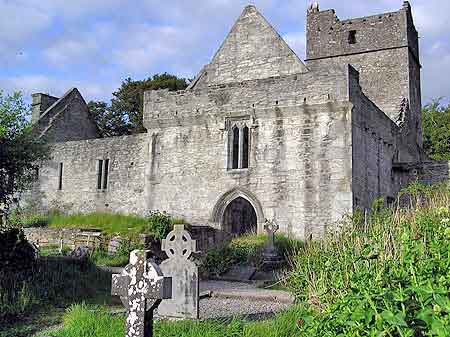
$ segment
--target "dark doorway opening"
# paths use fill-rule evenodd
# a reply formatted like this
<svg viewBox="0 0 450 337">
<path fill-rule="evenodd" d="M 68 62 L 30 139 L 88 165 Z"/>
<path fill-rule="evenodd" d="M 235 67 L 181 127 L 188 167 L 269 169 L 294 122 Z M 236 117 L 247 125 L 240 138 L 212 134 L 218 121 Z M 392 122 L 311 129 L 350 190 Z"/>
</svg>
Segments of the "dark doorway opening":
<svg viewBox="0 0 450 337">
<path fill-rule="evenodd" d="M 224 212 L 223 219 L 223 230 L 232 234 L 240 235 L 251 232 L 256 232 L 257 228 L 257 216 L 252 204 L 242 197 L 238 197 L 231 202 L 226 208 Z"/>
</svg>

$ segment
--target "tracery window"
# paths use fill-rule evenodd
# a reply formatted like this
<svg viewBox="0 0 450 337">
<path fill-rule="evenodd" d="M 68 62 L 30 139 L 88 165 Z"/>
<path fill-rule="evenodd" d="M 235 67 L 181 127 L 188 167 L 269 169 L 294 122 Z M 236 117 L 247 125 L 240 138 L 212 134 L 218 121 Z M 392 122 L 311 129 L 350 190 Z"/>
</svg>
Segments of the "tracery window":
<svg viewBox="0 0 450 337">
<path fill-rule="evenodd" d="M 245 169 L 249 167 L 250 135 L 250 130 L 247 125 L 248 121 L 230 121 L 229 124 L 228 131 L 229 136 L 228 141 L 228 169 Z"/>
</svg>

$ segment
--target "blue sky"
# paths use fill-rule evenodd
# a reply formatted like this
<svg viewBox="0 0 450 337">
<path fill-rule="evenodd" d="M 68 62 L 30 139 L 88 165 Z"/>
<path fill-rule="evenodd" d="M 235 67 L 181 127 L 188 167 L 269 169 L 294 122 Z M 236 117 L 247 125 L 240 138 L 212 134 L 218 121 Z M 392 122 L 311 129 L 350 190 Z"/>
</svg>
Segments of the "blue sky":
<svg viewBox="0 0 450 337">
<path fill-rule="evenodd" d="M 77 87 L 87 99 L 108 99 L 124 78 L 142 79 L 158 72 L 168 72 L 191 78 L 209 61 L 248 1 L 234 0 L 211 0 L 207 1 L 181 0 L 77 0 L 73 1 L 57 0 L 0 0 L 0 88 L 7 91 L 22 90 L 27 96 L 34 92 L 44 92 L 57 96 L 61 95 L 70 87 Z M 411 0 L 411 4 L 420 38 L 421 51 L 423 100 L 425 104 L 435 97 L 450 97 L 450 26 L 447 22 L 450 9 L 450 0 Z M 301 0 L 256 0 L 252 2 L 295 50 L 301 59 L 305 59 L 305 27 L 306 11 L 309 1 Z M 320 9 L 334 8 L 341 19 L 380 13 L 399 9 L 403 6 L 401 0 L 321 0 Z"/>
</svg>

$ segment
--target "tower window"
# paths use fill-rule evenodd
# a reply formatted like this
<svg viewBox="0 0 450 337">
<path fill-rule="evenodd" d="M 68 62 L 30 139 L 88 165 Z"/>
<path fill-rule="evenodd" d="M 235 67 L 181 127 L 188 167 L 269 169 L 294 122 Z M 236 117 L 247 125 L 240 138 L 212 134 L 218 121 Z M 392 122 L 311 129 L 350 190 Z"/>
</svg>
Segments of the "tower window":
<svg viewBox="0 0 450 337">
<path fill-rule="evenodd" d="M 250 130 L 245 124 L 241 122 L 233 123 L 229 126 L 228 151 L 228 169 L 243 169 L 249 167 L 249 159 L 250 137 Z"/>
<path fill-rule="evenodd" d="M 351 44 L 356 44 L 356 30 L 352 30 L 350 31 L 349 32 L 348 39 L 348 43 Z"/>
</svg>

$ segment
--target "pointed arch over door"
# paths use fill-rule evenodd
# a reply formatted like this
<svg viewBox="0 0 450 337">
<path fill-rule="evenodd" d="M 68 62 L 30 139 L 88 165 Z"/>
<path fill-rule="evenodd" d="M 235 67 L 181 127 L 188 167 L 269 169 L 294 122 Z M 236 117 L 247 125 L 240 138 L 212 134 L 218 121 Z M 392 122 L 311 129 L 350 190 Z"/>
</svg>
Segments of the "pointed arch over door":
<svg viewBox="0 0 450 337">
<path fill-rule="evenodd" d="M 223 230 L 227 230 L 227 220 L 225 217 L 225 213 L 229 205 L 234 201 L 239 200 L 238 198 L 244 199 L 252 206 L 254 211 L 256 215 L 256 228 L 258 233 L 263 233 L 264 229 L 264 223 L 265 219 L 261 204 L 260 203 L 254 194 L 250 191 L 241 187 L 236 187 L 226 192 L 219 198 L 214 207 L 212 211 L 211 217 L 211 221 L 216 226 Z"/>
</svg>

